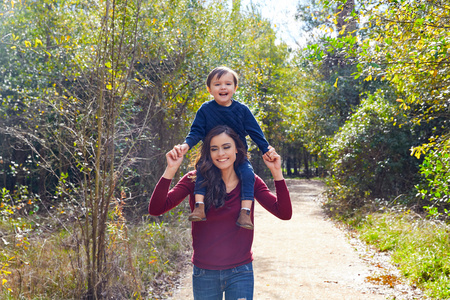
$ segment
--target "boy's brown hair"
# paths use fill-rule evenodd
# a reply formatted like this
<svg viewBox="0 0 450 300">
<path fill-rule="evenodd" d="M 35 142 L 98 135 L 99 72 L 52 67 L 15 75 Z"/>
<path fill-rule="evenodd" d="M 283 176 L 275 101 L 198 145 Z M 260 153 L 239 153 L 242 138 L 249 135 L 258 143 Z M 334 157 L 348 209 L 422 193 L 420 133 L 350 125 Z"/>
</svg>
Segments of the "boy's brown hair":
<svg viewBox="0 0 450 300">
<path fill-rule="evenodd" d="M 220 66 L 222 67 L 217 67 L 210 72 L 207 78 L 206 83 L 207 87 L 211 88 L 210 87 L 211 82 L 216 75 L 217 75 L 217 79 L 219 79 L 224 75 L 228 73 L 230 73 L 232 74 L 234 78 L 234 83 L 236 88 L 238 85 L 239 77 L 236 72 L 229 68 L 224 66 Z"/>
</svg>

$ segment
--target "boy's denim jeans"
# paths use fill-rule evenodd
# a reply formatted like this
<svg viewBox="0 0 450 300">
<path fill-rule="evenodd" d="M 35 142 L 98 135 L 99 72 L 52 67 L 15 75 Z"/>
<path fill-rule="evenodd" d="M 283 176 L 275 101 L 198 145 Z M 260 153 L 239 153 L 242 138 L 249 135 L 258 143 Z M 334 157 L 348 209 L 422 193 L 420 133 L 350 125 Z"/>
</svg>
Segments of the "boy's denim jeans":
<svg viewBox="0 0 450 300">
<path fill-rule="evenodd" d="M 248 263 L 248 264 L 230 269 L 222 270 L 208 270 L 199 268 L 195 266 L 193 268 L 193 290 L 194 300 L 222 300 L 225 292 L 225 300 L 253 300 L 254 279 L 252 263 Z"/>
<path fill-rule="evenodd" d="M 238 166 L 236 172 L 239 177 L 241 184 L 241 200 L 254 200 L 254 193 L 255 175 L 251 164 L 248 159 L 244 159 L 246 160 Z M 194 194 L 198 194 L 205 195 L 206 193 L 206 187 L 201 187 L 201 183 L 203 182 L 204 178 L 201 173 L 197 170 L 195 187 Z"/>
</svg>

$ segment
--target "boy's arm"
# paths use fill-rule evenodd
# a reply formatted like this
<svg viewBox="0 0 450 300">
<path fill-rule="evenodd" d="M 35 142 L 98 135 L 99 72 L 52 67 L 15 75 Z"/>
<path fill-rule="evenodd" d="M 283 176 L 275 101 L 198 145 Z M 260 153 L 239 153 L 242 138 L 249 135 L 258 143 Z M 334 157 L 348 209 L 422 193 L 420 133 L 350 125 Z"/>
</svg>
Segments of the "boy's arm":
<svg viewBox="0 0 450 300">
<path fill-rule="evenodd" d="M 189 148 L 186 151 L 193 148 L 197 143 L 205 137 L 206 133 L 206 119 L 203 111 L 202 106 L 197 112 L 193 122 L 191 126 L 190 131 L 185 140 L 185 144 L 187 144 Z"/>
<path fill-rule="evenodd" d="M 269 152 L 269 144 L 264 135 L 256 119 L 248 107 L 246 105 L 246 111 L 244 120 L 244 124 L 246 132 L 248 133 L 250 137 L 258 146 L 258 147 L 262 152 L 264 155 L 268 150 Z"/>
</svg>

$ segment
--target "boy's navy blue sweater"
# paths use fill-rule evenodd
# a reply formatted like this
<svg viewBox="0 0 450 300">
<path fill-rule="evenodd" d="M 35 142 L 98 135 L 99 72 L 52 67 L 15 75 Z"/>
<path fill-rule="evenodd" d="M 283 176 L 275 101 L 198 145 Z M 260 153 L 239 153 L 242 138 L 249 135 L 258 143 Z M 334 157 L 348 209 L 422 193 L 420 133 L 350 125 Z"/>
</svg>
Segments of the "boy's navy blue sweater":
<svg viewBox="0 0 450 300">
<path fill-rule="evenodd" d="M 232 128 L 237 133 L 247 149 L 249 149 L 245 138 L 248 134 L 255 143 L 256 143 L 263 154 L 267 152 L 269 144 L 266 139 L 258 123 L 248 107 L 240 102 L 233 100 L 231 105 L 227 107 L 219 105 L 215 100 L 213 100 L 203 103 L 197 112 L 189 133 L 185 140 L 191 149 L 201 140 L 203 140 L 208 132 L 215 127 L 219 125 L 226 125 Z"/>
</svg>

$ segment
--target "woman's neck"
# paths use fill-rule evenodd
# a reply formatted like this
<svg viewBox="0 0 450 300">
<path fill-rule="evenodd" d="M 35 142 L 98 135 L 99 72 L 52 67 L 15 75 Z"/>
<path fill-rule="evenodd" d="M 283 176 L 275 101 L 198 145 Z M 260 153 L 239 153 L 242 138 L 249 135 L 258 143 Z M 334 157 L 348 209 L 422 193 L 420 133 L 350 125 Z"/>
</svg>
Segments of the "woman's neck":
<svg viewBox="0 0 450 300">
<path fill-rule="evenodd" d="M 222 179 L 224 182 L 226 187 L 227 193 L 231 192 L 237 185 L 239 183 L 239 179 L 233 167 L 232 169 L 222 170 Z"/>
</svg>

